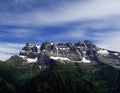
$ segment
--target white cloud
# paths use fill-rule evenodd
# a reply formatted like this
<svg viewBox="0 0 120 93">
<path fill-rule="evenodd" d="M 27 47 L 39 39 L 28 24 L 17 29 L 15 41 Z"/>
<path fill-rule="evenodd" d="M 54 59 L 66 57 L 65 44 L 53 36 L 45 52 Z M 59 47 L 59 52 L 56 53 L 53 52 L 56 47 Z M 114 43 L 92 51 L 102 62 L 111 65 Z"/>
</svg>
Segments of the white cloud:
<svg viewBox="0 0 120 93">
<path fill-rule="evenodd" d="M 28 29 L 24 29 L 18 28 L 16 29 L 11 29 L 5 30 L 9 35 L 9 37 L 16 38 L 26 38 L 34 36 L 38 34 L 38 32 L 34 30 Z"/>
<path fill-rule="evenodd" d="M 85 38 L 86 38 L 87 35 L 85 30 L 80 28 L 78 25 L 77 27 L 75 27 L 71 29 L 70 29 L 67 31 L 60 33 L 52 35 L 49 35 L 50 40 L 53 40 L 57 42 L 68 41 L 75 40 L 79 40 Z M 46 38 L 42 37 L 41 41 L 42 40 L 46 40 Z M 39 40 L 39 39 L 38 38 L 38 40 Z M 47 38 L 47 40 L 48 40 L 48 39 Z"/>
<path fill-rule="evenodd" d="M 14 29 L 10 31 L 10 32 L 18 34 L 26 34 L 32 32 L 30 30 L 24 29 Z"/>
<path fill-rule="evenodd" d="M 101 33 L 99 32 L 100 33 L 95 33 L 95 36 L 94 39 L 95 37 L 98 42 L 97 43 L 98 46 L 104 48 L 116 51 L 119 51 L 120 53 L 120 41 L 119 43 L 120 39 L 120 31 L 115 31 L 109 32 L 111 31 L 107 32 L 103 32 Z"/>
<path fill-rule="evenodd" d="M 76 31 L 74 28 L 74 31 L 71 31 L 60 34 L 53 36 L 54 40 L 55 38 L 58 39 L 56 38 L 61 39 L 77 39 L 84 38 L 85 34 L 85 31 L 79 31 L 78 29 L 78 32 L 76 28 Z"/>
<path fill-rule="evenodd" d="M 53 9 L 49 10 L 47 9 L 42 10 L 36 9 L 36 11 L 27 11 L 23 13 L 19 13 L 1 12 L 0 15 L 0 24 L 3 25 L 7 25 L 30 26 L 38 26 L 49 25 L 49 26 L 53 25 L 57 25 L 66 24 L 70 22 L 85 22 L 85 24 L 80 25 L 80 27 L 72 29 L 71 31 L 61 34 L 48 37 L 55 40 L 57 39 L 59 40 L 63 39 L 67 39 L 71 38 L 74 39 L 87 38 L 91 39 L 98 41 L 97 45 L 101 47 L 111 49 L 111 48 L 120 51 L 119 46 L 120 48 L 120 42 L 119 44 L 120 37 L 119 39 L 120 34 L 120 0 L 83 0 L 81 3 L 81 0 L 78 1 L 74 2 L 66 2 L 59 5 Z M 11 52 L 12 53 L 18 53 L 20 48 L 21 44 L 19 45 L 4 43 L 0 43 L 0 55 L 4 54 L 1 59 L 7 59 Z M 86 28 L 98 29 L 107 28 L 109 27 L 119 29 L 117 32 L 116 30 L 112 31 L 104 32 L 102 31 L 98 33 L 97 31 L 91 33 L 96 37 L 90 37 L 90 36 L 86 34 Z M 28 30 L 24 29 L 16 29 L 11 31 L 12 33 L 11 37 L 23 37 L 29 33 L 29 35 L 31 35 Z M 16 4 L 17 3 L 26 3 L 22 0 L 14 0 Z M 44 37 L 40 37 L 39 39 L 44 39 Z M 94 21 L 92 22 L 86 23 L 88 22 L 86 21 Z M 0 37 L 3 37 L 1 34 Z M 5 52 L 6 53 L 6 57 L 5 54 Z"/>
<path fill-rule="evenodd" d="M 83 40 L 87 39 L 90 40 L 95 41 L 95 44 L 99 47 L 111 50 L 118 51 L 120 52 L 120 30 L 119 30 L 117 25 L 116 30 L 115 29 L 111 29 L 110 31 L 109 27 L 113 27 L 111 26 L 113 25 L 110 25 L 106 22 L 100 22 L 102 23 L 96 22 L 91 22 L 93 23 L 89 22 L 91 23 L 85 23 L 85 24 L 74 27 L 73 29 L 67 32 L 65 32 L 61 34 L 55 35 L 49 38 L 53 38 L 53 40 L 55 40 L 59 41 L 63 39 L 64 40 Z M 99 31 L 97 30 L 91 31 L 86 28 L 97 29 L 99 29 Z M 106 30 L 103 29 L 106 28 Z M 115 24 L 117 24 L 116 22 Z M 113 26 L 114 27 L 114 24 Z"/>
<path fill-rule="evenodd" d="M 1 53 L 0 54 L 0 60 L 4 61 L 8 59 L 12 56 L 11 54 Z"/>
<path fill-rule="evenodd" d="M 0 46 L 1 44 L 0 49 L 0 60 L 6 61 L 4 60 L 6 60 L 10 57 L 15 54 L 17 54 L 21 51 L 19 50 L 26 44 L 13 43 L 6 43 L 0 42 Z"/>
<path fill-rule="evenodd" d="M 1 14 L 0 19 L 1 17 L 0 22 L 1 20 L 0 24 L 21 25 L 55 25 L 69 22 L 80 21 L 90 20 L 97 19 L 103 19 L 115 16 L 119 16 L 120 14 L 120 1 L 118 0 L 105 0 L 107 1 L 101 0 L 86 0 L 82 2 L 81 1 L 69 3 L 62 4 L 57 7 L 54 7 L 57 9 L 49 10 L 40 10 L 29 12 L 24 13 L 20 14 L 16 14 L 6 13 Z"/>
<path fill-rule="evenodd" d="M 26 29 L 14 29 L 10 31 L 12 37 L 22 38 L 26 38 L 27 37 L 32 36 L 33 31 Z"/>
<path fill-rule="evenodd" d="M 113 17 L 108 18 L 99 20 L 95 20 L 84 22 L 80 25 L 78 26 L 83 29 L 89 29 L 87 28 L 94 29 L 99 29 L 97 30 L 104 29 L 120 29 L 120 18 L 118 17 L 113 18 L 115 17 Z"/>
</svg>

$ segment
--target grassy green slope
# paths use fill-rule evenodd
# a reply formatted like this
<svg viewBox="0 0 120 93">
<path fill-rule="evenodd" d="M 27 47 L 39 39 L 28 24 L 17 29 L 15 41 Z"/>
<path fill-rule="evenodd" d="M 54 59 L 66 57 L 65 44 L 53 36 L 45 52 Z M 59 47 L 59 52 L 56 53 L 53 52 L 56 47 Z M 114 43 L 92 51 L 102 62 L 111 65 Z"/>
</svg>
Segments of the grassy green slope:
<svg viewBox="0 0 120 93">
<path fill-rule="evenodd" d="M 33 72 L 25 72 L 27 71 L 23 69 L 18 67 L 18 66 L 12 64 L 7 62 L 0 62 L 0 93 L 19 93 L 20 91 L 20 87 L 21 89 L 22 85 L 25 85 L 23 84 L 27 82 L 37 75 L 37 73 Z"/>
<path fill-rule="evenodd" d="M 91 65 L 83 64 L 75 64 L 74 66 L 62 64 L 60 62 L 56 61 L 51 60 L 53 64 L 52 63 L 51 67 L 43 71 L 37 71 L 39 72 L 34 71 L 30 71 L 30 72 L 27 71 L 23 68 L 18 66 L 18 64 L 12 64 L 8 62 L 0 62 L 0 93 L 120 93 L 120 88 L 119 90 L 120 84 L 120 71 L 117 69 L 113 68 L 113 67 L 103 63 L 102 61 L 104 61 L 98 58 L 99 64 L 92 67 Z"/>
<path fill-rule="evenodd" d="M 83 78 L 82 77 L 82 73 L 83 75 L 82 70 L 81 72 L 79 68 L 79 70 L 80 72 L 77 71 L 75 67 L 74 69 L 73 67 L 69 65 L 65 65 L 58 63 L 60 62 L 55 62 L 52 67 L 51 67 L 48 69 L 44 71 L 36 77 L 31 80 L 31 82 L 30 82 L 23 87 L 23 91 L 25 89 L 24 93 L 34 93 L 32 92 L 37 93 L 89 93 L 87 92 L 92 93 L 99 93 L 101 92 L 97 92 L 97 88 L 90 82 Z"/>
</svg>

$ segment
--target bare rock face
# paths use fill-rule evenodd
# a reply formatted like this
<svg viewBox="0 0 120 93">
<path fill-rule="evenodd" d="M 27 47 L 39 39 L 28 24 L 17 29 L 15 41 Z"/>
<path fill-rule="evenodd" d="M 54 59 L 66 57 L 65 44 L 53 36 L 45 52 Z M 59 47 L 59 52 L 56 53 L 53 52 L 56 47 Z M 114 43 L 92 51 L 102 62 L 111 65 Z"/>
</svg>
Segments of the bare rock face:
<svg viewBox="0 0 120 93">
<path fill-rule="evenodd" d="M 40 50 L 40 46 L 34 44 L 28 43 L 24 46 L 26 47 L 21 48 L 23 49 L 21 50 L 19 55 L 24 57 L 33 58 L 37 57 L 38 53 L 39 55 Z"/>
<path fill-rule="evenodd" d="M 120 53 L 118 52 L 111 51 L 104 49 L 102 49 L 93 44 L 91 41 L 87 40 L 86 40 L 83 42 L 80 41 L 74 44 L 73 44 L 70 42 L 64 43 L 60 43 L 56 44 L 52 42 L 45 42 L 40 45 L 33 44 L 31 43 L 27 43 L 22 49 L 20 52 L 19 56 L 24 60 L 23 64 L 37 64 L 41 70 L 41 68 L 44 68 L 49 67 L 49 66 L 51 63 L 51 59 L 54 60 L 59 60 L 60 62 L 65 64 L 68 63 L 72 64 L 77 63 L 87 63 L 85 64 L 97 63 L 96 57 L 97 58 L 99 57 L 102 61 L 115 67 L 119 67 L 120 63 Z"/>
</svg>

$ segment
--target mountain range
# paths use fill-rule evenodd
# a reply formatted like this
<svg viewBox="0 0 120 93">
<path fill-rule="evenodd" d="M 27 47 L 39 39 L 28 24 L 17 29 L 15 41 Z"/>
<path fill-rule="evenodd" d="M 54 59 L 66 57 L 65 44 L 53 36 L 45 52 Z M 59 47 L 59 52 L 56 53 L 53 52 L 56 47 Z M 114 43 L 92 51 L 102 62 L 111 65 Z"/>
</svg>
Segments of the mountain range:
<svg viewBox="0 0 120 93">
<path fill-rule="evenodd" d="M 23 60 L 22 64 L 24 65 L 29 63 L 30 64 L 36 64 L 38 65 L 40 69 L 49 67 L 51 63 L 49 59 L 58 60 L 62 63 L 65 64 L 71 64 L 80 63 L 93 64 L 93 65 L 97 64 L 98 61 L 96 60 L 99 58 L 103 59 L 105 63 L 117 68 L 119 68 L 120 64 L 120 52 L 117 52 L 104 49 L 100 48 L 95 45 L 90 41 L 89 40 L 85 40 L 84 42 L 79 41 L 79 42 L 73 44 L 70 42 L 64 43 L 60 43 L 56 44 L 52 42 L 45 42 L 40 45 L 32 44 L 33 43 L 28 43 L 24 46 L 20 52 L 19 57 L 23 59 Z"/>
<path fill-rule="evenodd" d="M 12 56 L 11 58 L 4 62 L 0 62 L 0 93 L 120 93 L 119 86 L 120 88 L 120 52 L 113 51 L 101 48 L 97 46 L 90 41 L 86 40 L 82 42 L 80 41 L 74 44 L 70 42 L 64 43 L 56 43 L 58 44 L 51 42 L 44 42 L 40 45 L 30 43 L 26 43 L 26 44 L 21 50 L 19 54 L 19 55 Z"/>
</svg>

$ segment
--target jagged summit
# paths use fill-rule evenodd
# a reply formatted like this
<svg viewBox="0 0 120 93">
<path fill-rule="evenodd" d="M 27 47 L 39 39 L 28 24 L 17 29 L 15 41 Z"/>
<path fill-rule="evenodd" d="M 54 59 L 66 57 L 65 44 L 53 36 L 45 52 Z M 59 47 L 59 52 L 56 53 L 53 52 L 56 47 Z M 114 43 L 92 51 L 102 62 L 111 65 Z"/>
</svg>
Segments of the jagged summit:
<svg viewBox="0 0 120 93">
<path fill-rule="evenodd" d="M 34 58 L 38 57 L 39 54 L 44 53 L 44 54 L 49 56 L 50 58 L 52 55 L 52 59 L 54 57 L 64 57 L 74 61 L 81 61 L 85 53 L 83 52 L 88 52 L 86 53 L 90 52 L 91 55 L 93 51 L 94 52 L 98 52 L 94 50 L 96 49 L 92 49 L 97 47 L 91 43 L 92 42 L 85 40 L 87 41 L 82 42 L 78 41 L 80 42 L 73 44 L 71 42 L 65 43 L 60 43 L 56 44 L 52 42 L 45 42 L 40 45 L 30 44 L 32 43 L 27 43 L 25 47 L 23 47 L 20 53 L 20 57 L 27 58 Z M 87 51 L 90 50 L 91 47 L 91 51 Z"/>
<path fill-rule="evenodd" d="M 120 53 L 118 52 L 111 51 L 104 49 L 100 48 L 95 45 L 90 41 L 88 40 L 83 41 L 85 42 L 77 41 L 79 42 L 72 44 L 74 43 L 69 42 L 65 43 L 60 43 L 56 44 L 53 42 L 44 42 L 40 45 L 29 43 L 28 43 L 24 46 L 20 52 L 19 56 L 24 60 L 23 64 L 32 64 L 37 63 L 39 66 L 39 68 L 46 68 L 50 63 L 50 59 L 54 60 L 58 60 L 62 63 L 67 64 L 81 63 L 94 64 L 97 62 L 96 59 L 98 57 L 100 57 L 109 63 L 110 65 L 117 66 L 120 64 Z"/>
</svg>

